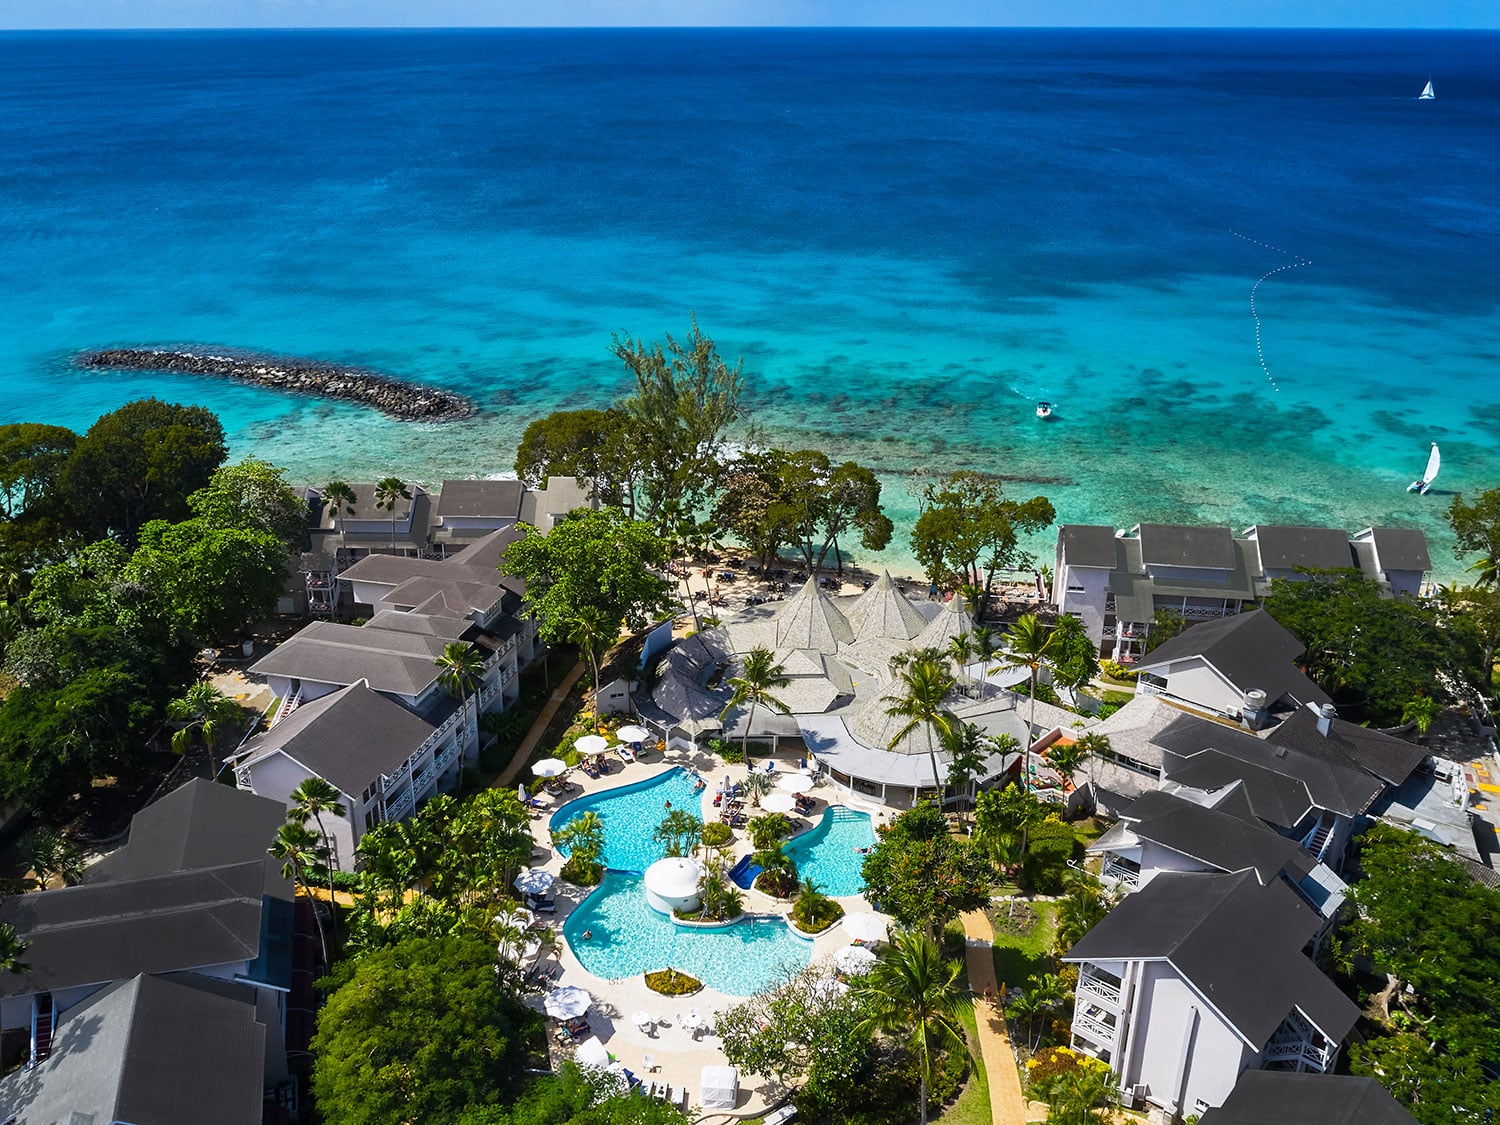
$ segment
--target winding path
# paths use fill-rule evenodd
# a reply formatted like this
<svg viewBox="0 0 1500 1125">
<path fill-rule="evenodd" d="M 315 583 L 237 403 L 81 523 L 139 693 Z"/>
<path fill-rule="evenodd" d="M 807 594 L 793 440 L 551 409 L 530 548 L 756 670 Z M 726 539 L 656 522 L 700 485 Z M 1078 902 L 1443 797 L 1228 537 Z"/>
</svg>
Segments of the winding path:
<svg viewBox="0 0 1500 1125">
<path fill-rule="evenodd" d="M 982 998 L 998 990 L 992 947 L 993 929 L 986 914 L 975 911 L 961 917 L 966 936 L 966 962 L 970 988 L 979 997 L 975 1004 L 976 1023 L 981 1054 L 988 1079 L 992 1117 L 995 1125 L 1027 1125 L 1027 1104 L 1022 1091 L 1015 1056 L 1001 1007 Z"/>
<path fill-rule="evenodd" d="M 584 673 L 584 663 L 580 660 L 565 676 L 551 695 L 518 747 L 512 759 L 492 784 L 492 788 L 507 788 L 513 784 L 573 687 Z"/>
</svg>

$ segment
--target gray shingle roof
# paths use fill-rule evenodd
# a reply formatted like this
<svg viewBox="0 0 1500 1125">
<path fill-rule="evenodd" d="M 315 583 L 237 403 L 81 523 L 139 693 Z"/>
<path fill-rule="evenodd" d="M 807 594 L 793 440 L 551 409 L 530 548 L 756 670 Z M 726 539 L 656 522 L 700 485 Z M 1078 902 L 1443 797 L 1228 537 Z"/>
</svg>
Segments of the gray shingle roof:
<svg viewBox="0 0 1500 1125">
<path fill-rule="evenodd" d="M 779 649 L 810 649 L 829 654 L 835 653 L 840 645 L 852 643 L 855 639 L 853 630 L 841 610 L 818 589 L 815 579 L 809 578 L 800 591 L 778 607 L 775 616 L 775 647 Z"/>
<path fill-rule="evenodd" d="M 444 480 L 435 509 L 439 517 L 452 517 L 514 519 L 519 518 L 525 486 L 518 480 Z"/>
<path fill-rule="evenodd" d="M 140 975 L 109 986 L 63 1013 L 55 1029 L 52 1056 L 33 1071 L 17 1070 L 0 1082 L 0 1119 L 14 1119 L 18 1125 L 66 1125 L 70 1122 L 130 1122 L 136 1125 L 257 1125 L 262 1120 L 266 1028 L 257 1021 L 253 996 L 244 988 L 236 998 L 197 988 L 188 981 Z"/>
<path fill-rule="evenodd" d="M 404 580 L 380 598 L 380 605 L 408 609 L 422 608 L 422 612 L 453 617 L 462 617 L 472 613 L 487 615 L 507 596 L 507 590 L 496 581 L 470 581 L 470 569 L 455 569 L 441 575 L 421 575 Z"/>
<path fill-rule="evenodd" d="M 10 922 L 29 946 L 24 960 L 32 967 L 26 974 L 0 973 L 0 997 L 128 979 L 140 973 L 159 973 L 255 960 L 260 950 L 267 862 L 262 859 L 228 866 L 78 886 L 9 897 L 0 903 L 0 922 Z"/>
<path fill-rule="evenodd" d="M 1163 873 L 1119 904 L 1063 957 L 1066 961 L 1167 960 L 1252 1044 L 1262 1047 L 1295 1006 L 1332 1040 L 1343 1040 L 1360 1012 L 1300 951 L 1320 926 L 1320 917 L 1300 903 L 1293 892 L 1278 880 L 1262 887 L 1252 871 L 1233 874 Z"/>
<path fill-rule="evenodd" d="M 1163 791 L 1150 791 L 1140 796 L 1123 816 L 1135 835 L 1226 872 L 1254 870 L 1262 884 L 1272 881 L 1285 869 L 1298 878 L 1316 862 L 1296 842 L 1273 831 L 1258 820 L 1241 817 L 1221 808 L 1207 808 Z"/>
<path fill-rule="evenodd" d="M 1262 573 L 1268 569 L 1294 569 L 1299 567 L 1317 569 L 1349 568 L 1355 566 L 1347 533 L 1339 529 L 1277 525 L 1257 525 L 1245 531 L 1248 538 L 1252 533 L 1259 546 Z"/>
<path fill-rule="evenodd" d="M 1371 528 L 1366 531 L 1373 540 L 1378 564 L 1381 571 L 1425 571 L 1431 569 L 1431 562 L 1425 534 L 1422 530 L 1407 528 Z"/>
<path fill-rule="evenodd" d="M 1200 655 L 1241 692 L 1257 689 L 1266 691 L 1270 703 L 1288 695 L 1299 704 L 1328 702 L 1328 696 L 1293 663 L 1306 647 L 1262 609 L 1196 624 L 1143 656 L 1136 667 L 1145 670 Z"/>
<path fill-rule="evenodd" d="M 878 580 L 867 590 L 862 593 L 847 610 L 845 616 L 856 637 L 862 639 L 880 637 L 908 641 L 918 636 L 928 625 L 927 620 L 895 586 L 888 571 L 883 571 Z"/>
<path fill-rule="evenodd" d="M 193 779 L 133 816 L 128 843 L 91 866 L 86 873 L 86 883 L 100 883 L 257 861 L 266 865 L 270 882 L 267 890 L 290 899 L 290 889 L 275 864 L 266 861 L 267 850 L 287 814 L 283 803 L 203 779 Z"/>
<path fill-rule="evenodd" d="M 951 640 L 960 635 L 973 635 L 974 620 L 965 608 L 962 597 L 955 595 L 918 635 L 914 643 L 915 647 L 945 650 Z"/>
<path fill-rule="evenodd" d="M 473 620 L 424 611 L 420 612 L 403 612 L 392 610 L 377 610 L 366 625 L 371 628 L 421 634 L 441 638 L 446 641 L 457 641 L 474 627 Z"/>
<path fill-rule="evenodd" d="M 1348 816 L 1363 814 L 1383 789 L 1381 781 L 1364 771 L 1260 740 L 1252 735 L 1185 714 L 1154 735 L 1151 741 L 1162 749 L 1185 759 L 1205 749 L 1220 751 L 1220 755 L 1301 783 L 1315 806 Z M 1253 801 L 1258 788 L 1264 788 L 1265 779 L 1242 771 Z M 1219 773 L 1233 773 L 1235 768 L 1229 763 L 1217 762 Z M 1170 766 L 1166 772 L 1170 780 L 1180 779 Z M 1257 802 L 1257 816 L 1268 818 Z"/>
<path fill-rule="evenodd" d="M 1399 786 L 1428 755 L 1424 748 L 1387 734 L 1335 718 L 1328 735 L 1321 734 L 1317 727 L 1318 716 L 1309 708 L 1304 707 L 1273 729 L 1268 736 L 1269 742 L 1351 769 L 1361 769 L 1389 784 Z"/>
<path fill-rule="evenodd" d="M 1116 532 L 1113 527 L 1094 525 L 1063 525 L 1058 532 L 1063 546 L 1063 559 L 1067 565 L 1113 569 L 1117 563 Z"/>
<path fill-rule="evenodd" d="M 1221 570 L 1233 570 L 1236 560 L 1232 536 L 1229 527 L 1141 524 L 1134 529 L 1141 544 L 1143 562 L 1148 566 L 1159 565 Z"/>
<path fill-rule="evenodd" d="M 393 773 L 432 735 L 434 727 L 362 683 L 357 683 L 303 704 L 268 731 L 254 737 L 244 747 L 243 765 L 248 767 L 276 752 L 283 752 L 347 794 L 356 797 L 383 774 Z"/>
<path fill-rule="evenodd" d="M 1201 1125 L 1417 1125 L 1417 1120 L 1373 1078 L 1355 1076 L 1247 1070 L 1239 1078 L 1233 1091 L 1221 1107 L 1208 1110 L 1200 1118 Z"/>
<path fill-rule="evenodd" d="M 446 642 L 440 637 L 402 632 L 371 626 L 359 627 L 318 620 L 309 625 L 252 665 L 252 672 L 347 686 L 365 679 L 373 689 L 416 698 L 438 678 L 439 670 L 434 662 L 441 655 Z"/>
<path fill-rule="evenodd" d="M 376 498 L 376 484 L 372 482 L 350 482 L 350 487 L 357 497 L 352 515 L 342 505 L 339 510 L 339 518 L 347 520 L 389 520 L 393 513 L 399 526 L 414 506 L 425 506 L 428 502 L 426 492 L 418 484 L 406 483 L 406 490 L 412 494 L 411 500 L 397 499 L 394 508 L 394 513 L 378 506 Z M 334 517 L 324 504 L 322 519 L 322 527 L 334 527 Z M 321 495 L 321 488 L 316 491 Z"/>
</svg>

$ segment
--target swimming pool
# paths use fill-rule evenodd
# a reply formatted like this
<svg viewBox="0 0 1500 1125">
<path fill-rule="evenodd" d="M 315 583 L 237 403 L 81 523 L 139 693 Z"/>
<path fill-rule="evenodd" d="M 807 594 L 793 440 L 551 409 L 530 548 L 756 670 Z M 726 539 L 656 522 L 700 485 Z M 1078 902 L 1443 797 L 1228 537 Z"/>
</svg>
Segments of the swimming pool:
<svg viewBox="0 0 1500 1125">
<path fill-rule="evenodd" d="M 561 806 L 548 821 L 552 832 L 589 810 L 596 812 L 604 823 L 605 843 L 602 861 L 606 867 L 629 872 L 643 872 L 653 862 L 664 856 L 664 846 L 652 840 L 652 834 L 667 812 L 666 803 L 670 801 L 673 808 L 684 808 L 701 818 L 701 792 L 692 776 L 680 768 L 674 768 L 649 779 L 578 798 Z"/>
<path fill-rule="evenodd" d="M 804 969 L 810 960 L 813 942 L 795 935 L 780 918 L 748 918 L 720 928 L 683 928 L 648 905 L 640 876 L 609 871 L 600 885 L 571 914 L 562 928 L 570 949 L 589 972 L 604 979 L 620 979 L 667 967 L 685 971 L 709 987 L 732 996 L 750 996 L 782 982 L 787 975 Z"/>
<path fill-rule="evenodd" d="M 815 827 L 791 841 L 787 847 L 788 853 L 797 865 L 799 878 L 812 879 L 822 893 L 832 897 L 852 896 L 863 893 L 864 884 L 861 872 L 865 855 L 858 850 L 872 848 L 877 841 L 869 814 L 839 806 L 830 806 Z"/>
</svg>

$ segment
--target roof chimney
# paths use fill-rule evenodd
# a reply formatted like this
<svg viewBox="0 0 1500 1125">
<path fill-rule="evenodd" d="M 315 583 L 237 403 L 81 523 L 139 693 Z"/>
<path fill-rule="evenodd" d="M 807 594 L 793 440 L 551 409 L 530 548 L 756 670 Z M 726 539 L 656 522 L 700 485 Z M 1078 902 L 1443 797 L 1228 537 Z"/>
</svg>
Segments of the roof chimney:
<svg viewBox="0 0 1500 1125">
<path fill-rule="evenodd" d="M 1337 713 L 1335 707 L 1331 704 L 1323 704 L 1318 710 L 1317 728 L 1320 734 L 1326 737 L 1331 733 L 1332 725 Z"/>
</svg>

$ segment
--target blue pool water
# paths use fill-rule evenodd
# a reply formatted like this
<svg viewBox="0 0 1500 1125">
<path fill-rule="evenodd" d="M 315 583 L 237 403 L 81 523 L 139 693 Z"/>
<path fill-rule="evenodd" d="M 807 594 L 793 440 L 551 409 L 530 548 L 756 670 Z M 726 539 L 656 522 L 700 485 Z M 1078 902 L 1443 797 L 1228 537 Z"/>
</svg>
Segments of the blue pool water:
<svg viewBox="0 0 1500 1125">
<path fill-rule="evenodd" d="M 563 929 L 570 948 L 588 971 L 603 979 L 620 979 L 667 967 L 687 972 L 711 988 L 732 996 L 748 996 L 777 984 L 809 963 L 813 943 L 794 934 L 780 918 L 748 918 L 718 929 L 689 929 L 678 925 L 648 905 L 640 877 L 610 871 L 601 884 L 568 918 Z M 581 936 L 586 930 L 592 935 L 587 941 Z"/>
<path fill-rule="evenodd" d="M 824 894 L 834 897 L 857 895 L 864 891 L 861 870 L 865 857 L 858 849 L 872 847 L 876 841 L 870 815 L 842 807 L 827 808 L 816 827 L 792 840 L 787 851 L 796 864 L 800 878 L 813 880 Z"/>
<path fill-rule="evenodd" d="M 691 776 L 683 770 L 674 768 L 647 780 L 578 798 L 563 805 L 550 817 L 549 826 L 552 832 L 589 810 L 595 811 L 605 823 L 605 846 L 602 861 L 606 867 L 626 871 L 642 872 L 665 853 L 663 846 L 652 839 L 653 831 L 667 813 L 667 801 L 675 808 L 685 808 L 701 818 L 701 794 Z"/>
</svg>

